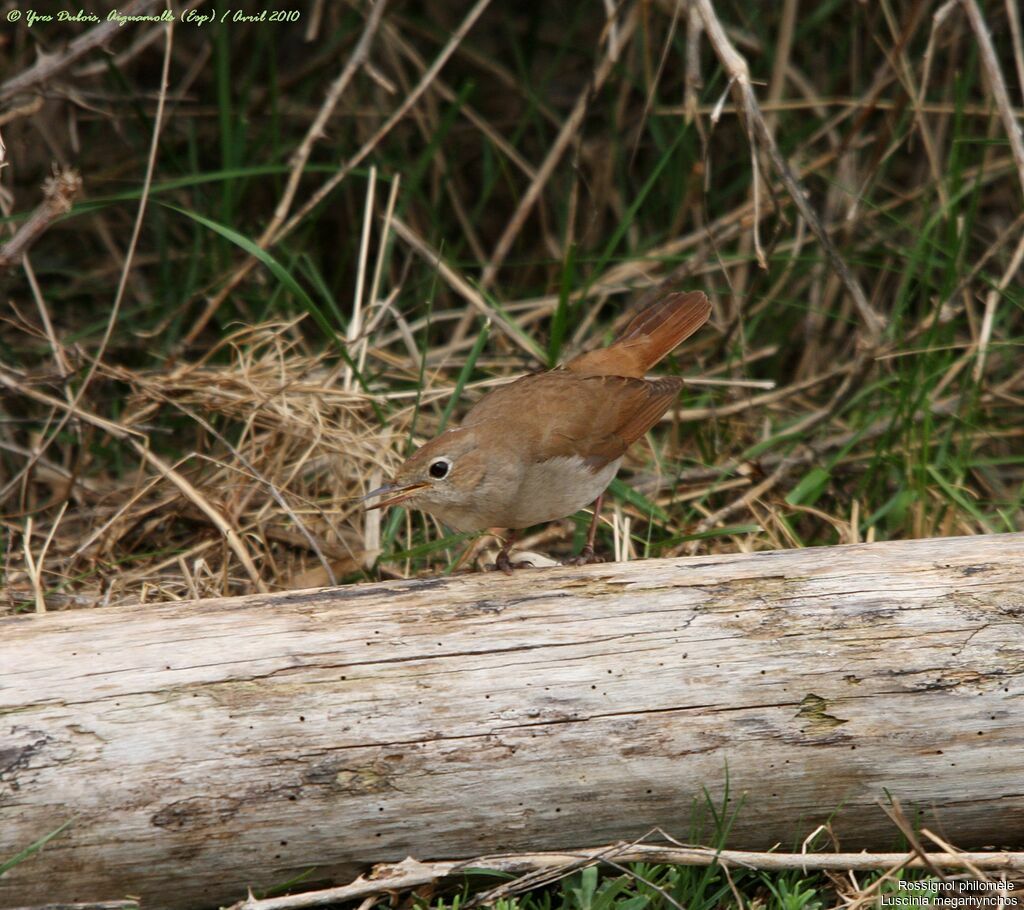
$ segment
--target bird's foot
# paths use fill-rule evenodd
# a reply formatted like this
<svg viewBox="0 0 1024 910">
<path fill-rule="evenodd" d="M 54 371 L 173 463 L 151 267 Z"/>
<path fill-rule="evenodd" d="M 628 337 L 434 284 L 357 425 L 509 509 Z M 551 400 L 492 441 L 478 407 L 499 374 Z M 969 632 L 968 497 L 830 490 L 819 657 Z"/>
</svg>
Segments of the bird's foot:
<svg viewBox="0 0 1024 910">
<path fill-rule="evenodd" d="M 508 549 L 502 549 L 498 553 L 494 563 L 486 565 L 485 569 L 489 571 L 499 570 L 507 575 L 511 575 L 514 569 L 530 568 L 534 568 L 534 564 L 528 560 L 524 560 L 513 562 Z"/>
<path fill-rule="evenodd" d="M 605 562 L 604 558 L 595 554 L 594 548 L 588 545 L 583 548 L 579 555 L 565 559 L 562 564 L 566 566 L 581 566 Z"/>
</svg>

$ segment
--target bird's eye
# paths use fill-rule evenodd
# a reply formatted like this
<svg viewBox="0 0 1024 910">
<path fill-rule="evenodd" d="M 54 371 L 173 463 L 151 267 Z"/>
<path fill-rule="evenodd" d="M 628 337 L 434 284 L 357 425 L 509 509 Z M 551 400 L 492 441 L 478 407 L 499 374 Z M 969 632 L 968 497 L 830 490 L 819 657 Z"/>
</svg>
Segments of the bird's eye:
<svg viewBox="0 0 1024 910">
<path fill-rule="evenodd" d="M 447 460 L 439 459 L 430 464 L 429 469 L 430 476 L 436 479 L 442 479 L 447 476 L 450 469 L 450 464 Z"/>
</svg>

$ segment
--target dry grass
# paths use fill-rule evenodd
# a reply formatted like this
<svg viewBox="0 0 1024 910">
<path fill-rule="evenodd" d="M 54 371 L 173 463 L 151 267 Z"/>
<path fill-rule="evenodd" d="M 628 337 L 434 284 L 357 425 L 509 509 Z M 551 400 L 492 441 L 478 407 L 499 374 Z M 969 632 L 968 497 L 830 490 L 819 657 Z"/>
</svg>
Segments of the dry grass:
<svg viewBox="0 0 1024 910">
<path fill-rule="evenodd" d="M 9 305 L 0 335 L 0 486 L 7 609 L 18 610 L 215 596 L 451 569 L 465 545 L 422 516 L 363 514 L 355 500 L 444 422 L 449 394 L 460 393 L 451 420 L 487 386 L 601 341 L 649 294 L 666 285 L 705 289 L 716 303 L 713 323 L 668 368 L 705 380 L 630 458 L 613 493 L 600 546 L 618 558 L 1012 530 L 1024 521 L 1024 372 L 1018 355 L 1024 332 L 1021 106 L 1024 55 L 1012 4 L 887 2 L 833 7 L 635 4 L 572 10 L 551 5 L 514 11 L 481 1 L 470 10 L 323 5 L 318 24 L 226 26 L 215 32 L 140 24 L 118 30 L 105 58 L 83 25 L 9 32 L 0 114 L 9 166 L 1 172 Z M 533 544 L 566 553 L 580 536 L 581 516 L 541 529 Z M 53 173 L 82 179 L 57 205 L 37 188 Z M 38 38 L 80 40 L 39 62 Z"/>
<path fill-rule="evenodd" d="M 366 521 L 357 503 L 362 478 L 388 471 L 395 463 L 395 433 L 401 441 L 402 414 L 385 428 L 377 421 L 366 395 L 344 390 L 322 356 L 306 352 L 295 323 L 244 328 L 230 335 L 203 360 L 151 373 L 102 365 L 99 376 L 127 390 L 117 424 L 154 446 L 165 433 L 173 436 L 180 454 L 172 465 L 202 501 L 240 535 L 253 560 L 279 580 L 290 579 L 295 587 L 324 584 L 372 565 L 378 552 L 366 549 Z M 35 483 L 21 483 L 25 512 L 37 513 L 71 500 L 48 551 L 49 577 L 59 576 L 76 596 L 70 599 L 48 594 L 53 603 L 82 602 L 86 593 L 105 602 L 148 601 L 241 593 L 252 589 L 254 580 L 238 567 L 222 535 L 210 526 L 209 516 L 160 470 L 146 471 L 142 464 L 123 472 L 98 469 L 87 455 L 78 458 L 73 471 L 42 457 L 33 468 Z M 10 597 L 31 597 L 30 574 L 10 571 Z M 77 426 L 77 445 L 87 452 L 94 440 L 92 428 Z M 231 425 L 231 438 L 215 428 L 217 424 Z M 216 356 L 221 345 L 229 356 L 223 362 Z M 37 526 L 37 538 L 50 530 Z"/>
</svg>

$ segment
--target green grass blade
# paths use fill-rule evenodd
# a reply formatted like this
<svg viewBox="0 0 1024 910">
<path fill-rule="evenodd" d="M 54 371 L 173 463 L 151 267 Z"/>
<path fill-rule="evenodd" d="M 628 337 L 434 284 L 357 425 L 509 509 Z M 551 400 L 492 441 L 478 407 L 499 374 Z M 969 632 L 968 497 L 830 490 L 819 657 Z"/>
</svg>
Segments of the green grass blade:
<svg viewBox="0 0 1024 910">
<path fill-rule="evenodd" d="M 648 498 L 616 477 L 608 487 L 608 491 L 618 499 L 632 505 L 650 517 L 656 518 L 663 523 L 667 523 L 671 520 L 667 512 Z"/>
<path fill-rule="evenodd" d="M 75 820 L 72 818 L 10 858 L 4 862 L 0 862 L 0 877 L 4 874 L 39 851 L 47 844 L 67 829 Z"/>
</svg>

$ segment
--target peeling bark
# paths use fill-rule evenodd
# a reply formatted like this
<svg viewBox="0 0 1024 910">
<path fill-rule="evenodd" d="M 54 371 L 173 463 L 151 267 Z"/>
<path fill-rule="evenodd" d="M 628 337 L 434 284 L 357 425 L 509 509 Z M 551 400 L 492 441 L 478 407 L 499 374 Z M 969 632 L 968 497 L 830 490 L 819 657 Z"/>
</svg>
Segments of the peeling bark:
<svg viewBox="0 0 1024 910">
<path fill-rule="evenodd" d="M 184 907 L 228 902 L 317 866 L 307 885 L 349 880 L 371 863 L 404 858 L 461 858 L 488 852 L 554 849 L 636 837 L 656 825 L 689 840 L 693 805 L 707 793 L 722 806 L 728 765 L 730 809 L 742 803 L 728 845 L 737 849 L 789 848 L 832 814 L 844 849 L 891 850 L 898 838 L 876 802 L 892 792 L 927 825 L 962 847 L 1021 847 L 1024 829 L 1024 533 L 518 572 L 359 586 L 179 604 L 11 617 L 0 620 L 0 858 L 12 855 L 73 817 L 72 826 L 0 880 L 0 905 L 80 901 L 120 894 L 142 895 L 145 906 Z"/>
</svg>

